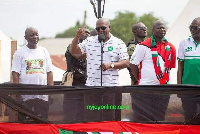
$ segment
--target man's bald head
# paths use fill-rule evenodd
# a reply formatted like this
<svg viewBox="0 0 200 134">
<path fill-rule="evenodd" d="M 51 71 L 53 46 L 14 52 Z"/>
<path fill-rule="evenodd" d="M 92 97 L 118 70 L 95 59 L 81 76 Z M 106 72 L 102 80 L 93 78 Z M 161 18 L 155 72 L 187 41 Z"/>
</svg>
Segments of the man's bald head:
<svg viewBox="0 0 200 134">
<path fill-rule="evenodd" d="M 133 24 L 132 28 L 132 32 L 135 38 L 135 40 L 142 40 L 142 42 L 147 35 L 147 27 L 143 24 L 145 23 L 140 22 L 136 22 L 138 23 Z"/>
<path fill-rule="evenodd" d="M 190 30 L 191 34 L 193 38 L 196 42 L 199 42 L 200 38 L 200 17 L 198 17 L 194 19 L 190 25 L 189 29 L 190 27 Z"/>
<path fill-rule="evenodd" d="M 154 22 L 152 31 L 154 36 L 156 40 L 157 41 L 162 42 L 163 39 L 166 34 L 166 27 L 163 21 L 158 20 Z"/>
<path fill-rule="evenodd" d="M 38 32 L 37 29 L 36 29 L 32 27 L 28 27 L 25 31 L 25 36 L 31 32 L 31 31 L 35 31 Z"/>
<path fill-rule="evenodd" d="M 96 25 L 96 29 L 99 36 L 101 34 L 105 36 L 105 41 L 109 40 L 110 36 L 110 21 L 108 19 L 104 18 L 101 18 L 97 20 Z"/>
<path fill-rule="evenodd" d="M 37 29 L 36 29 L 32 27 L 28 27 L 25 31 L 25 36 L 24 36 L 28 43 L 27 46 L 32 49 L 35 49 L 36 47 L 37 42 L 38 44 L 39 39 L 39 35 Z"/>
<path fill-rule="evenodd" d="M 138 22 L 132 25 L 132 31 L 137 29 L 140 25 L 145 25 L 141 22 Z"/>
<path fill-rule="evenodd" d="M 160 25 L 164 25 L 165 27 L 165 23 L 163 21 L 159 20 L 158 20 L 156 21 L 155 21 L 153 25 L 153 29 L 155 29 L 155 27 L 158 27 Z"/>
<path fill-rule="evenodd" d="M 103 23 L 107 25 L 109 28 L 110 24 L 110 21 L 108 19 L 104 18 L 101 18 L 97 20 L 96 24 Z"/>
<path fill-rule="evenodd" d="M 200 17 L 195 18 L 192 22 L 194 22 L 194 21 L 198 23 L 200 26 Z"/>
</svg>

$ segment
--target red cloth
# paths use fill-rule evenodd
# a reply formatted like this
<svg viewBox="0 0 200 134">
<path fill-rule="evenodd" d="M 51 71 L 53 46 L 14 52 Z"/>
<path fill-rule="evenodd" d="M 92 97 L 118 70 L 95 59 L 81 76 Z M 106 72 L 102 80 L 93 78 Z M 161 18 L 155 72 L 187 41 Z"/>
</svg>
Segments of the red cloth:
<svg viewBox="0 0 200 134">
<path fill-rule="evenodd" d="M 59 128 L 72 131 L 87 132 L 117 132 L 115 133 L 124 132 L 131 132 L 134 134 L 136 132 L 140 134 L 200 134 L 200 125 L 180 125 L 160 124 L 143 124 L 126 122 L 116 121 L 108 121 L 106 122 L 99 122 L 87 123 L 67 124 L 61 124 L 57 125 L 53 124 L 26 124 L 6 123 L 0 123 L 0 134 L 58 134 L 59 132 L 58 130 Z"/>
<path fill-rule="evenodd" d="M 165 57 L 165 48 L 167 44 L 170 46 L 171 54 L 171 59 L 170 68 L 175 68 L 176 66 L 176 50 L 174 46 L 169 42 L 165 43 L 167 42 L 163 41 L 162 44 L 158 43 L 156 43 L 157 45 L 157 52 L 163 57 Z"/>
</svg>

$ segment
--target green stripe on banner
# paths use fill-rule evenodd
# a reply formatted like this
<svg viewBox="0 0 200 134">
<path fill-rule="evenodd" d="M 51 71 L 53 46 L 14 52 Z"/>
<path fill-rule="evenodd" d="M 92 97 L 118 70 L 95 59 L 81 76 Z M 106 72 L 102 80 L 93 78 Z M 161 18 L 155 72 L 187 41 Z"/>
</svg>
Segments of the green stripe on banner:
<svg viewBox="0 0 200 134">
<path fill-rule="evenodd" d="M 77 132 L 73 131 L 75 132 L 71 131 L 62 129 L 59 129 L 59 134 L 113 134 L 113 132 L 79 132 L 75 131 Z M 128 132 L 118 132 L 118 134 L 132 134 L 134 133 Z M 139 133 L 135 133 L 133 134 L 137 134 Z M 115 132 L 115 134 L 116 134 L 116 133 Z"/>
<path fill-rule="evenodd" d="M 59 129 L 59 134 L 73 134 L 73 132 L 71 131 L 66 130 L 62 129 Z"/>
<path fill-rule="evenodd" d="M 90 132 L 93 134 L 100 134 L 97 132 Z"/>
<path fill-rule="evenodd" d="M 99 132 L 75 132 L 67 130 L 61 129 L 59 129 L 59 134 L 99 134 Z"/>
</svg>

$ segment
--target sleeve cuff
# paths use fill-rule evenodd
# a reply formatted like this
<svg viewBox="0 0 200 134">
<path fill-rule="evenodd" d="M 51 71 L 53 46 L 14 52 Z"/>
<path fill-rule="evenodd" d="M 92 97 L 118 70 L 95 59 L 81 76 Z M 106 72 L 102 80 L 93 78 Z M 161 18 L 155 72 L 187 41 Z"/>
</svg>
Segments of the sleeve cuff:
<svg viewBox="0 0 200 134">
<path fill-rule="evenodd" d="M 178 61 L 184 61 L 184 59 L 177 58 Z"/>
</svg>

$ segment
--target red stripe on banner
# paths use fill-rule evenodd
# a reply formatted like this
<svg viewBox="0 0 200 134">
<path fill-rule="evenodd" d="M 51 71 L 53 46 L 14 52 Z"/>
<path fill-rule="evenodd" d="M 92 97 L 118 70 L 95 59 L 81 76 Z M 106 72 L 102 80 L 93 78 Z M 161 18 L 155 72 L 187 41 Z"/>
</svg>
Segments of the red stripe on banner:
<svg viewBox="0 0 200 134">
<path fill-rule="evenodd" d="M 67 124 L 57 124 L 59 125 L 53 124 L 27 124 L 7 123 L 0 123 L 0 134 L 59 134 L 58 128 L 59 130 L 59 128 L 72 131 L 85 132 L 112 132 L 116 133 L 123 132 L 132 132 L 132 134 L 136 134 L 134 133 L 136 132 L 140 134 L 200 134 L 200 125 L 179 125 L 159 124 L 143 124 L 126 122 L 116 121 L 108 121 L 106 122 L 97 122 L 87 123 Z"/>
<path fill-rule="evenodd" d="M 172 131 L 158 132 L 144 132 L 138 134 L 180 134 L 180 130 L 174 130 L 176 131 Z"/>
<path fill-rule="evenodd" d="M 0 123 L 0 134 L 59 134 L 58 129 L 54 124 L 27 124 L 11 123 Z"/>
<path fill-rule="evenodd" d="M 147 132 L 150 133 L 150 132 L 157 133 L 162 133 L 160 132 L 166 133 L 172 131 L 180 131 L 180 134 L 200 134 L 200 125 L 178 125 L 160 124 L 145 124 L 133 123 L 127 122 L 115 121 L 109 122 L 109 121 L 107 122 L 102 122 L 94 123 L 96 122 L 90 123 L 71 124 L 61 125 L 59 125 L 60 128 L 72 131 L 91 132 L 133 132 L 133 134 L 136 132 L 137 132 L 140 134 Z"/>
</svg>

